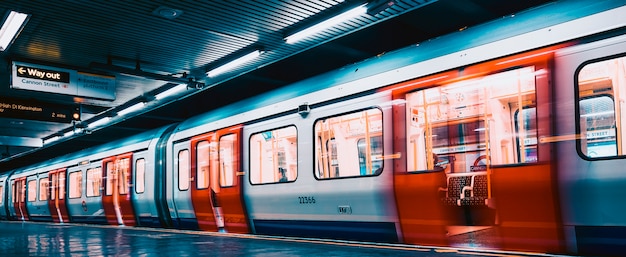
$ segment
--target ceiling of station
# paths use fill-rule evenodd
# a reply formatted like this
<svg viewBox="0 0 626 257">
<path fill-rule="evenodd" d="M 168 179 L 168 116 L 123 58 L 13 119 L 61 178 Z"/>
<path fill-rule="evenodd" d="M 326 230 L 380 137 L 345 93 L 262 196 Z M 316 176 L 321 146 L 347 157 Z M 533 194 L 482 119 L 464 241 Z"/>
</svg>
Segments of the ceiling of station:
<svg viewBox="0 0 626 257">
<path fill-rule="evenodd" d="M 142 0 L 130 1 L 79 0 L 67 1 L 0 1 L 0 21 L 5 19 L 10 10 L 28 14 L 28 21 L 11 46 L 0 54 L 0 102 L 44 103 L 69 108 L 79 107 L 82 112 L 81 122 L 67 123 L 34 120 L 26 117 L 8 117 L 0 112 L 0 172 L 23 166 L 165 125 L 174 123 L 213 109 L 393 50 L 489 21 L 549 2 L 545 0 L 385 0 L 289 0 L 195 1 Z M 12 76 L 15 63 L 66 70 L 114 79 L 114 99 L 98 99 L 87 96 L 39 92 L 15 87 Z M 313 24 L 364 4 L 368 12 L 316 35 L 293 44 L 286 43 L 284 38 Z M 206 72 L 254 50 L 263 51 L 259 57 L 227 73 L 208 78 Z M 181 84 L 194 85 L 170 98 L 155 99 L 155 95 Z M 146 102 L 143 109 L 122 117 L 117 112 L 138 102 Z M 85 125 L 104 117 L 111 120 L 110 125 L 90 128 Z M 76 135 L 68 136 L 70 131 L 76 131 Z"/>
</svg>

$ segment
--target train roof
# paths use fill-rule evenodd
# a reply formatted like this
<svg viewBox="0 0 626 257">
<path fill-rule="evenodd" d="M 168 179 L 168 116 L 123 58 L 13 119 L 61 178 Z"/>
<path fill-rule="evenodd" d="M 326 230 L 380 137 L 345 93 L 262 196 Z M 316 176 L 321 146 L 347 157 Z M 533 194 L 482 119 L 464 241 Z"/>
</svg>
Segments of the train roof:
<svg viewBox="0 0 626 257">
<path fill-rule="evenodd" d="M 270 106 L 281 101 L 293 100 L 299 97 L 313 92 L 338 86 L 382 73 L 393 71 L 406 66 L 459 52 L 536 31 L 548 28 L 594 14 L 613 9 L 626 5 L 623 0 L 609 0 L 605 1 L 589 0 L 568 0 L 549 3 L 545 5 L 533 8 L 514 15 L 507 16 L 484 24 L 462 30 L 397 50 L 379 55 L 351 65 L 330 72 L 297 82 L 282 88 L 247 99 L 226 106 L 191 118 L 181 123 L 176 131 L 183 131 L 223 119 L 231 118 L 230 124 L 222 124 L 223 127 L 251 121 L 251 118 L 233 119 L 232 116 Z M 547 42 L 543 39 L 537 38 L 537 44 L 521 44 L 514 51 L 521 52 L 560 42 Z M 268 116 L 278 114 L 282 112 L 296 112 L 297 105 L 291 105 L 292 109 L 279 108 L 263 114 Z M 399 81 L 380 82 L 377 87 L 382 87 Z M 444 69 L 456 68 L 461 66 L 446 65 Z M 475 62 L 489 60 L 487 56 L 485 59 L 476 59 Z M 561 40 L 570 40 L 574 38 L 562 38 Z M 445 70 L 433 71 L 440 72 Z"/>
</svg>

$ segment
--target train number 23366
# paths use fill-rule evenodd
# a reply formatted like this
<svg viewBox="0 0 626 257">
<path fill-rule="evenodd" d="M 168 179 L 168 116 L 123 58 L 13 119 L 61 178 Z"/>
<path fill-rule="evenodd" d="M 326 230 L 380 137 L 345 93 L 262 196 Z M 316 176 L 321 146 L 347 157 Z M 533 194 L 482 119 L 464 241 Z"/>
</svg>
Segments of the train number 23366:
<svg viewBox="0 0 626 257">
<path fill-rule="evenodd" d="M 300 205 L 301 204 L 315 204 L 316 202 L 315 198 L 312 196 L 301 196 L 299 197 L 298 197 Z"/>
</svg>

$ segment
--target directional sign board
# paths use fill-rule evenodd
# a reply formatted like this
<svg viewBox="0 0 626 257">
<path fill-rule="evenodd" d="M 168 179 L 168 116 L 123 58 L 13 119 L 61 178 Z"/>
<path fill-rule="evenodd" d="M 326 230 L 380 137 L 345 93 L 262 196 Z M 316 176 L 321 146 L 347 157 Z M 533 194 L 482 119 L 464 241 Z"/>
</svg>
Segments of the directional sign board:
<svg viewBox="0 0 626 257">
<path fill-rule="evenodd" d="M 116 88 L 115 81 L 115 77 L 88 73 L 72 70 L 41 65 L 18 62 L 13 62 L 12 71 L 12 88 L 54 93 L 107 100 L 115 100 L 115 94 Z"/>
<path fill-rule="evenodd" d="M 38 101 L 29 101 L 4 97 L 0 97 L 0 118 L 14 118 L 23 119 L 44 121 L 64 123 L 71 123 L 72 119 L 72 116 L 76 110 L 76 106 L 64 105 L 40 102 Z"/>
</svg>

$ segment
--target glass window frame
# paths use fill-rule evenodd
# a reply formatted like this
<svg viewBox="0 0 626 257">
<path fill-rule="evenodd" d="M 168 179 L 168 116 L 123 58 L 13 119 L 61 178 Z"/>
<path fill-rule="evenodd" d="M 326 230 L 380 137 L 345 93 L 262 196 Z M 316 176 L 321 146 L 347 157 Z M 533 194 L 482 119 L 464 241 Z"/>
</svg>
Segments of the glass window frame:
<svg viewBox="0 0 626 257">
<path fill-rule="evenodd" d="M 196 161 L 195 165 L 196 169 L 195 184 L 196 189 L 200 190 L 204 190 L 209 188 L 211 183 L 210 182 L 211 158 L 211 142 L 208 140 L 197 141 L 195 146 L 196 154 Z M 200 166 L 200 161 L 205 159 L 207 163 L 205 171 L 201 171 L 202 166 Z M 203 152 L 200 151 L 207 150 Z M 206 146 L 203 145 L 206 144 Z"/>
<path fill-rule="evenodd" d="M 73 199 L 82 198 L 83 192 L 83 183 L 82 170 L 76 170 L 78 171 L 73 171 L 68 174 L 68 182 L 69 186 L 68 195 L 68 199 Z M 73 184 L 78 181 L 78 187 L 77 187 Z M 80 176 L 79 180 L 76 180 L 75 176 Z M 78 193 L 78 195 L 74 195 L 74 193 Z M 77 190 L 73 190 L 77 188 L 79 189 Z"/>
<path fill-rule="evenodd" d="M 27 181 L 27 201 L 29 202 L 33 202 L 37 201 L 38 191 L 38 183 L 37 179 L 32 179 Z"/>
<path fill-rule="evenodd" d="M 574 95 L 575 127 L 576 135 L 582 135 L 581 122 L 580 101 L 591 98 L 595 96 L 581 96 L 580 72 L 587 66 L 593 64 L 622 58 L 626 58 L 626 53 L 622 53 L 620 54 L 612 55 L 588 60 L 581 63 L 576 69 L 573 75 L 574 87 L 575 91 Z M 576 139 L 576 151 L 579 157 L 587 161 L 597 161 L 619 159 L 626 159 L 626 151 L 620 156 L 618 152 L 615 156 L 590 157 L 582 151 L 583 140 L 582 136 Z M 597 94 L 595 97 L 609 95 L 615 104 L 615 98 L 609 94 Z M 616 124 L 616 131 L 618 126 L 626 125 L 626 121 L 622 121 L 622 124 Z M 616 145 L 622 144 L 617 137 L 616 140 Z M 615 105 L 613 107 L 615 111 Z"/>
<path fill-rule="evenodd" d="M 134 170 L 135 169 L 134 183 L 135 193 L 138 194 L 143 194 L 145 191 L 145 172 L 146 162 L 145 158 L 139 158 L 135 160 Z"/>
<path fill-rule="evenodd" d="M 177 157 L 177 163 L 176 161 L 177 169 L 177 178 L 178 182 L 177 184 L 179 191 L 186 191 L 190 189 L 190 176 L 191 168 L 190 153 L 189 149 L 185 149 L 178 150 Z M 186 164 L 186 169 L 185 173 L 181 173 L 181 156 L 182 152 L 186 154 L 184 161 Z M 186 174 L 186 176 L 184 176 L 184 180 L 181 179 L 182 174 L 183 175 Z M 186 182 L 183 185 L 182 182 Z M 180 186 L 182 185 L 183 187 Z"/>
<path fill-rule="evenodd" d="M 90 168 L 86 170 L 87 177 L 86 178 L 86 197 L 100 197 L 102 194 L 102 169 L 99 165 L 99 167 Z M 97 180 L 98 178 L 99 182 L 94 183 L 93 178 L 93 174 L 97 175 Z M 92 194 L 89 192 L 95 192 L 97 193 L 92 195 Z M 90 186 L 92 190 L 88 190 Z M 90 179 L 92 180 L 90 184 Z"/>
<path fill-rule="evenodd" d="M 250 174 L 248 179 L 250 184 L 254 186 L 274 184 L 279 184 L 292 183 L 298 180 L 299 165 L 298 140 L 299 134 L 298 127 L 294 124 L 287 124 L 287 125 L 266 129 L 250 134 L 248 139 L 249 151 L 248 155 L 250 160 L 248 161 L 249 171 Z M 293 180 L 282 181 L 278 180 L 279 181 L 266 182 L 262 182 L 256 183 L 251 179 L 253 178 L 252 173 L 253 173 L 252 166 L 252 161 L 250 161 L 253 158 L 252 153 L 252 138 L 256 135 L 261 135 L 265 137 L 263 134 L 268 132 L 272 132 L 281 130 L 294 127 L 295 131 L 295 139 L 296 167 L 295 176 Z"/>
<path fill-rule="evenodd" d="M 230 178 L 232 183 L 227 183 L 224 173 L 228 172 L 223 170 L 224 166 L 222 164 L 223 157 L 222 150 L 222 139 L 226 137 L 234 137 L 233 143 L 231 149 L 231 164 L 235 164 L 235 160 L 236 160 L 240 157 L 236 155 L 235 148 L 237 147 L 236 144 L 239 144 L 239 139 L 236 133 L 229 133 L 220 136 L 218 140 L 218 147 L 217 151 L 218 155 L 218 170 L 219 184 L 221 188 L 235 187 L 237 184 L 236 180 L 237 178 L 236 172 L 237 173 L 236 167 L 232 167 L 230 174 Z"/>
<path fill-rule="evenodd" d="M 323 142 L 317 137 L 316 124 L 321 121 L 327 119 L 359 113 L 366 112 L 370 110 L 377 110 L 381 116 L 381 130 L 379 135 L 370 136 L 370 138 L 380 137 L 382 151 L 381 156 L 385 156 L 385 132 L 384 123 L 385 115 L 383 109 L 379 106 L 369 106 L 371 107 L 362 108 L 340 113 L 338 113 L 327 116 L 317 118 L 312 124 L 313 138 L 313 142 L 312 146 L 314 154 L 313 167 L 313 175 L 316 180 L 320 181 L 324 181 L 338 179 L 348 179 L 372 177 L 380 176 L 384 172 L 385 164 L 384 158 L 381 159 L 382 164 L 378 172 L 372 171 L 372 174 L 348 176 L 331 177 L 325 178 L 319 176 L 317 171 L 319 162 L 317 154 L 315 153 L 319 143 L 321 143 L 323 148 L 328 148 L 331 144 L 332 140 L 337 154 L 341 151 L 336 145 L 336 136 L 332 136 Z M 355 147 L 357 147 L 357 155 L 358 153 L 358 140 L 365 139 L 365 135 L 355 140 Z M 336 159 L 337 164 L 332 166 L 339 166 L 339 159 Z"/>
<path fill-rule="evenodd" d="M 48 177 L 44 177 L 37 179 L 39 180 L 38 184 L 39 190 L 39 200 L 42 201 L 47 201 L 49 197 L 49 181 Z"/>
</svg>

